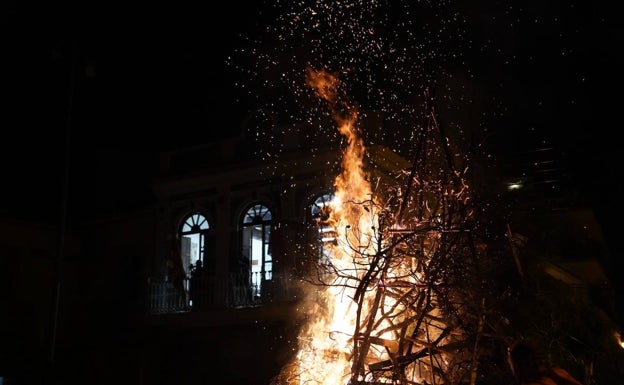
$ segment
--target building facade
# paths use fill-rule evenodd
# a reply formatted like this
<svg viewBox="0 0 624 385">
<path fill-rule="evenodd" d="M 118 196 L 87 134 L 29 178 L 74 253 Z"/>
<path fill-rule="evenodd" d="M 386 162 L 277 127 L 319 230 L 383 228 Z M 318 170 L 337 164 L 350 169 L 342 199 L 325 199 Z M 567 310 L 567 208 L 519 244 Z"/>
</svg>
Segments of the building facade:
<svg viewBox="0 0 624 385">
<path fill-rule="evenodd" d="M 64 229 L 30 222 L 2 220 L 2 277 L 4 309 L 16 309 L 2 316 L 3 343 L 0 358 L 0 375 L 6 384 L 171 384 L 198 384 L 213 383 L 267 385 L 297 351 L 297 331 L 306 317 L 297 306 L 301 294 L 299 283 L 317 257 L 322 259 L 323 227 L 319 225 L 325 206 L 331 203 L 335 177 L 341 171 L 341 148 L 323 147 L 303 137 L 286 136 L 276 139 L 284 144 L 278 158 L 261 155 L 249 138 L 239 137 L 216 143 L 162 152 L 160 159 L 160 174 L 151 184 L 156 204 L 135 210 L 98 215 Z M 392 184 L 392 174 L 410 168 L 410 162 L 383 146 L 370 146 L 363 163 L 375 185 Z M 546 271 L 556 277 L 570 279 L 570 271 L 560 259 L 555 266 L 548 263 Z M 591 226 L 591 240 L 600 241 L 598 225 L 587 214 L 574 222 Z M 605 283 L 599 268 L 590 279 L 602 288 Z M 586 284 L 582 276 L 575 277 L 574 285 Z"/>
</svg>

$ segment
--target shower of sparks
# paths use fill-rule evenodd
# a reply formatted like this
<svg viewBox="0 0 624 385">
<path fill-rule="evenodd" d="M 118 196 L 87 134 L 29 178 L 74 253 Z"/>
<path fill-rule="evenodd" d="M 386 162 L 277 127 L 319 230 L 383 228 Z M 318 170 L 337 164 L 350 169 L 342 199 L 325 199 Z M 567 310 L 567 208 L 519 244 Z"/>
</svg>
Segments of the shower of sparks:
<svg viewBox="0 0 624 385">
<path fill-rule="evenodd" d="M 337 147 L 343 138 L 327 123 L 328 111 L 305 83 L 306 69 L 324 70 L 338 75 L 354 105 L 361 113 L 361 120 L 366 120 L 367 116 L 383 116 L 383 128 L 369 129 L 364 133 L 366 142 L 383 144 L 396 149 L 409 148 L 414 139 L 413 125 L 422 118 L 421 106 L 423 90 L 439 83 L 442 88 L 447 72 L 465 66 L 460 53 L 468 49 L 471 43 L 466 36 L 464 19 L 459 11 L 453 9 L 449 1 L 379 1 L 351 0 L 338 2 L 322 0 L 270 2 L 267 6 L 265 28 L 249 39 L 247 46 L 238 50 L 231 59 L 231 63 L 247 80 L 240 84 L 241 92 L 247 93 L 254 106 L 254 126 L 248 127 L 261 143 L 265 160 L 276 159 L 284 149 L 278 138 L 291 135 L 304 136 L 305 142 Z M 236 63 L 254 63 L 249 68 Z M 306 125 L 306 133 L 301 133 L 301 123 Z"/>
<path fill-rule="evenodd" d="M 342 162 L 328 166 L 328 173 L 340 170 L 334 180 L 335 196 L 327 224 L 335 231 L 336 246 L 327 245 L 331 256 L 326 277 L 330 279 L 306 294 L 315 298 L 304 306 L 308 318 L 299 335 L 300 345 L 295 361 L 283 368 L 276 384 L 419 383 L 439 382 L 439 375 L 449 382 L 465 375 L 466 362 L 475 357 L 466 356 L 465 342 L 452 313 L 448 325 L 436 306 L 438 299 L 426 289 L 437 284 L 451 255 L 463 264 L 473 260 L 472 249 L 464 245 L 471 198 L 463 178 L 468 159 L 463 149 L 450 147 L 467 133 L 459 122 L 449 122 L 443 134 L 433 112 L 427 109 L 431 89 L 439 91 L 447 109 L 471 101 L 468 94 L 454 100 L 448 90 L 453 84 L 453 72 L 471 73 L 460 54 L 470 49 L 463 16 L 449 1 L 397 1 L 387 2 L 356 0 L 336 1 L 319 0 L 294 2 L 284 1 L 271 2 L 264 16 L 273 19 L 241 48 L 229 63 L 243 73 L 246 81 L 239 84 L 256 106 L 245 127 L 257 139 L 259 155 L 268 165 L 267 176 L 280 173 L 279 162 L 286 143 L 301 143 L 299 150 L 314 156 L 320 149 L 341 150 Z M 377 202 L 363 167 L 367 144 L 383 144 L 409 159 L 416 159 L 414 151 L 427 162 L 418 163 L 419 177 L 401 175 L 417 192 L 402 191 L 406 208 L 391 205 Z M 368 118 L 379 118 L 378 123 L 361 130 Z M 395 223 L 381 223 L 381 214 L 394 218 Z M 252 67 L 236 66 L 250 56 Z M 447 270 L 469 271 L 458 263 Z M 449 289 L 438 289 L 444 298 Z M 452 298 L 459 307 L 462 297 Z M 469 315 L 461 314 L 467 324 Z M 428 269 L 434 273 L 426 278 Z M 429 268 L 430 260 L 437 262 Z"/>
<path fill-rule="evenodd" d="M 298 356 L 273 380 L 276 385 L 380 383 L 417 383 L 439 382 L 440 372 L 448 371 L 444 379 L 453 378 L 450 362 L 463 355 L 458 351 L 451 352 L 442 345 L 459 347 L 463 342 L 456 338 L 462 331 L 445 323 L 436 306 L 437 300 L 426 287 L 439 281 L 435 269 L 431 280 L 421 279 L 428 263 L 450 253 L 463 261 L 471 259 L 452 242 L 439 247 L 443 227 L 461 233 L 460 224 L 471 216 L 466 209 L 469 200 L 467 186 L 452 167 L 444 166 L 444 158 L 434 159 L 415 179 L 427 183 L 419 187 L 416 196 L 424 197 L 435 207 L 422 208 L 423 204 L 414 204 L 412 193 L 404 196 L 410 214 L 393 216 L 396 224 L 380 219 L 396 209 L 396 205 L 378 202 L 389 197 L 373 193 L 363 161 L 366 147 L 356 127 L 358 111 L 341 92 L 341 84 L 336 76 L 328 72 L 309 69 L 306 81 L 317 97 L 325 102 L 339 132 L 346 142 L 342 155 L 341 171 L 334 181 L 335 192 L 325 224 L 335 232 L 334 241 L 324 243 L 327 259 L 318 261 L 318 273 L 301 304 L 308 316 L 300 331 Z M 438 126 L 433 118 L 421 136 L 432 144 L 436 142 Z M 437 143 L 431 151 L 431 155 L 443 153 L 444 143 Z M 451 184 L 442 182 L 444 173 L 454 172 Z M 391 234 L 397 231 L 403 234 L 400 241 Z M 432 171 L 422 172 L 430 166 Z M 424 301 L 431 305 L 421 306 Z"/>
</svg>

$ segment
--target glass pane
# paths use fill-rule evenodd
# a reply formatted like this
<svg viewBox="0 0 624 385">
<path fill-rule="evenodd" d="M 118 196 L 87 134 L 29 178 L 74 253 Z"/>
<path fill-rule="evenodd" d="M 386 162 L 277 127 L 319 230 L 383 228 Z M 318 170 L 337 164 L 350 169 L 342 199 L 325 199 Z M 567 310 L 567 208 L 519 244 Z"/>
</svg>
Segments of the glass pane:
<svg viewBox="0 0 624 385">
<path fill-rule="evenodd" d="M 312 218 L 319 218 L 326 214 L 327 210 L 331 205 L 334 197 L 333 194 L 324 194 L 316 199 L 310 208 Z"/>
<path fill-rule="evenodd" d="M 328 217 L 330 208 L 334 203 L 334 195 L 330 193 L 318 197 L 310 207 L 310 213 L 313 221 L 317 223 L 318 238 L 317 245 L 319 252 L 318 256 L 322 264 L 331 260 L 331 250 L 325 245 L 336 242 L 336 237 L 335 229 L 324 222 Z"/>
<path fill-rule="evenodd" d="M 194 214 L 189 216 L 183 225 L 182 232 L 185 233 L 194 231 L 205 230 L 209 229 L 209 225 L 207 219 L 203 215 L 199 214 Z"/>
<path fill-rule="evenodd" d="M 263 280 L 272 279 L 272 262 L 268 247 L 271 226 L 272 214 L 268 207 L 261 204 L 257 204 L 250 207 L 244 214 L 242 221 L 242 248 L 241 252 L 243 256 L 248 256 L 250 261 L 251 269 L 251 281 L 256 295 L 260 295 L 261 291 L 261 284 Z"/>
</svg>

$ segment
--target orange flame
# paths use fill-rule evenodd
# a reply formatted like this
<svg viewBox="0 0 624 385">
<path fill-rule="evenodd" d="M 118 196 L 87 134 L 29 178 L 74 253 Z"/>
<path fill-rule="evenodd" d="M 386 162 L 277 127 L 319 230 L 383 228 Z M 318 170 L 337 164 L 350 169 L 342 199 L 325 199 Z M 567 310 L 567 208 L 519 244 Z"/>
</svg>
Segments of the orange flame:
<svg viewBox="0 0 624 385">
<path fill-rule="evenodd" d="M 334 181 L 335 194 L 329 222 L 336 232 L 336 238 L 343 240 L 331 250 L 332 264 L 342 271 L 352 271 L 353 278 L 357 278 L 357 269 L 354 270 L 352 258 L 346 251 L 344 243 L 361 247 L 363 236 L 372 236 L 349 231 L 355 229 L 372 229 L 373 219 L 366 215 L 360 204 L 349 204 L 349 202 L 361 202 L 371 199 L 371 189 L 363 169 L 364 143 L 358 135 L 355 125 L 357 121 L 357 111 L 349 106 L 346 101 L 338 101 L 338 82 L 335 76 L 324 71 L 316 72 L 309 69 L 307 82 L 316 92 L 318 96 L 328 102 L 340 133 L 345 137 L 347 145 L 343 153 L 342 172 Z M 337 384 L 346 383 L 351 375 L 352 337 L 355 326 L 354 316 L 348 317 L 352 312 L 354 289 L 348 289 L 348 282 L 325 286 L 318 293 L 321 302 L 313 313 L 314 317 L 302 332 L 302 340 L 307 342 L 299 352 L 297 359 L 299 363 L 299 384 Z M 351 279 L 345 276 L 344 280 Z"/>
<path fill-rule="evenodd" d="M 348 382 L 351 377 L 353 336 L 356 329 L 356 319 L 353 312 L 356 282 L 367 269 L 356 262 L 353 250 L 355 247 L 358 256 L 364 255 L 374 244 L 373 226 L 375 219 L 372 211 L 366 210 L 364 202 L 372 202 L 371 188 L 363 168 L 363 157 L 365 153 L 365 146 L 356 129 L 357 111 L 344 100 L 339 101 L 338 82 L 335 76 L 324 71 L 315 72 L 309 69 L 307 82 L 316 92 L 318 96 L 328 102 L 340 133 L 345 137 L 347 145 L 343 152 L 342 171 L 334 181 L 335 197 L 328 222 L 335 230 L 338 243 L 330 248 L 332 263 L 341 274 L 331 285 L 322 286 L 318 292 L 318 302 L 311 313 L 313 317 L 300 333 L 302 345 L 297 357 L 298 364 L 297 375 L 299 384 L 343 384 Z"/>
<path fill-rule="evenodd" d="M 388 243 L 393 243 L 396 248 L 413 246 L 398 246 L 389 233 L 402 231 L 396 223 L 388 234 L 382 234 L 379 223 L 380 204 L 375 201 L 363 161 L 366 149 L 356 127 L 358 113 L 340 93 L 340 84 L 335 76 L 325 71 L 314 71 L 309 69 L 306 83 L 314 89 L 318 96 L 328 102 L 339 131 L 346 140 L 342 162 L 342 171 L 334 180 L 334 198 L 326 223 L 335 234 L 333 243 L 324 244 L 332 271 L 325 277 L 328 281 L 315 287 L 312 309 L 307 312 L 308 320 L 299 333 L 300 346 L 295 361 L 284 368 L 277 379 L 279 384 L 297 384 L 301 385 L 328 384 L 336 385 L 354 382 L 377 382 L 372 376 L 381 376 L 382 382 L 389 381 L 393 374 L 388 374 L 400 354 L 424 357 L 434 341 L 446 340 L 448 333 L 438 309 L 427 309 L 428 317 L 417 317 L 414 312 L 422 313 L 408 300 L 396 301 L 418 294 L 422 300 L 428 295 L 418 290 L 422 276 L 416 265 L 416 258 L 404 258 L 399 250 L 395 256 L 387 252 Z M 411 383 L 427 382 L 434 377 L 433 359 L 422 365 L 416 358 L 400 364 L 396 367 L 403 368 Z M 436 254 L 440 248 L 441 234 L 434 225 L 424 227 L 419 245 L 423 258 L 419 258 L 421 264 L 426 264 L 426 256 Z M 440 207 L 432 208 L 423 203 L 428 213 L 429 223 L 439 216 Z M 466 186 L 460 185 L 457 191 L 444 191 L 466 200 Z M 441 356 L 435 359 L 437 370 L 447 365 L 447 358 Z M 418 318 L 424 319 L 417 327 L 411 322 Z M 414 219 L 412 225 L 419 226 L 418 219 Z"/>
</svg>

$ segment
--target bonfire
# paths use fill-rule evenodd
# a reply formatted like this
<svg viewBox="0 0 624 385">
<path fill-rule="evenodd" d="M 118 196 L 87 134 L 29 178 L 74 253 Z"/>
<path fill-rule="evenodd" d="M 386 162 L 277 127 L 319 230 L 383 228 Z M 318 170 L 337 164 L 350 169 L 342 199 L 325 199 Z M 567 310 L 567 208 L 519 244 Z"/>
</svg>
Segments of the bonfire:
<svg viewBox="0 0 624 385">
<path fill-rule="evenodd" d="M 468 267 L 482 250 L 470 230 L 472 213 L 469 189 L 464 177 L 466 168 L 459 168 L 439 123 L 430 96 L 426 95 L 426 121 L 418 127 L 416 156 L 409 169 L 394 175 L 394 184 L 372 187 L 363 160 L 367 149 L 357 130 L 357 112 L 340 93 L 339 80 L 328 72 L 308 70 L 308 83 L 328 104 L 340 133 L 345 139 L 341 173 L 335 178 L 333 199 L 327 205 L 319 227 L 325 234 L 314 270 L 307 279 L 306 322 L 301 328 L 297 356 L 274 380 L 274 384 L 453 384 L 474 382 L 478 359 L 474 348 L 479 332 L 472 327 L 479 324 L 467 307 L 474 307 L 474 298 L 468 299 L 456 280 L 469 274 Z"/>
</svg>

